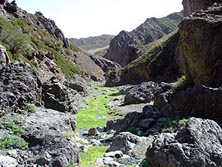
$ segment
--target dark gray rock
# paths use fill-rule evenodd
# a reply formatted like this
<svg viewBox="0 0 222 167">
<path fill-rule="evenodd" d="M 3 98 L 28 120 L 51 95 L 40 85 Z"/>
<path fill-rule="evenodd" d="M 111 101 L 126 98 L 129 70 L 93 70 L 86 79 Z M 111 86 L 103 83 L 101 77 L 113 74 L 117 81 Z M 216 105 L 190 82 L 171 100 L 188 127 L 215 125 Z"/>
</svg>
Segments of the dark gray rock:
<svg viewBox="0 0 222 167">
<path fill-rule="evenodd" d="M 109 149 L 109 152 L 115 151 L 119 151 L 119 150 L 123 152 L 121 153 L 127 154 L 131 154 L 131 152 L 134 146 L 141 140 L 140 137 L 139 137 L 128 132 L 123 132 L 118 135 L 114 137 L 113 141 Z"/>
<path fill-rule="evenodd" d="M 157 96 L 155 100 L 154 105 L 159 108 L 163 112 L 169 116 L 173 116 L 184 117 L 192 116 L 206 118 L 214 118 L 216 119 L 221 118 L 222 106 L 222 88 L 215 88 L 207 87 L 203 85 L 196 85 L 194 87 L 179 91 L 172 93 L 174 92 L 166 92 Z"/>
<path fill-rule="evenodd" d="M 7 0 L 0 0 L 0 4 L 4 5 L 5 4 L 9 1 Z"/>
<path fill-rule="evenodd" d="M 35 71 L 28 66 L 24 64 L 9 64 L 6 66 L 4 66 L 0 68 L 0 113 L 1 116 L 4 112 L 15 112 L 25 107 L 27 103 L 32 103 L 37 105 L 41 105 L 42 104 L 41 95 L 41 84 L 39 80 Z"/>
<path fill-rule="evenodd" d="M 107 72 L 111 70 L 120 68 L 120 65 L 112 61 L 106 59 L 99 56 L 90 56 L 91 59 L 105 72 Z"/>
<path fill-rule="evenodd" d="M 32 153 L 38 152 L 38 154 L 37 155 L 33 154 L 32 157 L 27 160 L 28 163 L 31 163 L 41 165 L 48 165 L 54 167 L 66 167 L 72 162 L 79 163 L 78 149 L 76 145 L 73 141 L 69 140 L 62 134 L 54 130 L 49 130 L 48 128 L 47 134 L 43 129 L 39 130 L 35 129 L 30 129 L 27 133 L 23 135 L 23 137 L 29 144 L 29 149 L 34 152 Z M 46 151 L 50 156 L 49 158 L 45 157 L 45 156 Z"/>
<path fill-rule="evenodd" d="M 121 31 L 117 36 L 112 39 L 110 43 L 110 47 L 107 51 L 107 53 L 104 57 L 119 64 L 122 66 L 126 66 L 129 63 L 134 60 L 139 56 L 138 51 L 139 51 L 136 45 L 136 43 L 135 39 L 133 39 L 129 33 L 125 31 Z"/>
<path fill-rule="evenodd" d="M 107 122 L 107 126 L 105 127 L 109 130 L 110 129 L 116 130 L 114 131 L 121 132 L 128 131 L 132 133 L 140 135 L 145 135 L 147 136 L 151 134 L 156 133 L 161 131 L 161 127 L 164 127 L 164 123 L 163 122 L 160 126 L 158 120 L 161 118 L 165 118 L 165 117 L 159 110 L 152 106 L 145 106 L 142 113 L 138 112 L 132 112 L 127 114 L 124 118 L 115 120 L 111 120 Z M 152 128 L 156 129 L 151 131 L 146 131 Z"/>
<path fill-rule="evenodd" d="M 12 3 L 5 3 L 4 9 L 9 13 L 16 13 L 18 11 L 18 7 L 15 1 L 10 2 Z"/>
<path fill-rule="evenodd" d="M 139 85 L 134 86 L 129 90 L 124 99 L 124 104 L 131 104 L 144 103 L 148 103 L 155 99 L 154 98 L 155 94 L 158 92 L 167 91 L 165 90 L 171 89 L 171 86 L 169 84 L 163 83 L 159 84 L 151 81 L 149 82 L 144 82 Z"/>
<path fill-rule="evenodd" d="M 63 46 L 66 48 L 69 48 L 70 45 L 68 39 L 66 38 L 65 37 L 62 31 L 57 27 L 55 22 L 54 21 L 47 18 L 40 12 L 36 12 L 35 15 L 40 23 L 40 25 L 41 23 L 44 27 L 51 35 L 60 40 L 63 42 Z"/>
<path fill-rule="evenodd" d="M 71 102 L 69 98 L 68 93 L 66 86 L 65 86 L 54 77 L 52 77 L 49 81 L 45 82 L 42 86 L 42 98 L 44 102 L 46 108 L 49 108 L 64 112 L 66 111 L 75 113 L 75 106 L 72 106 Z"/>
<path fill-rule="evenodd" d="M 155 121 L 153 118 L 147 118 L 149 119 L 145 119 L 141 120 L 138 124 L 138 127 L 145 128 L 145 129 L 149 129 Z"/>
<path fill-rule="evenodd" d="M 191 167 L 189 166 L 196 167 L 222 167 L 222 130 L 219 125 L 215 122 L 211 120 L 205 120 L 198 118 L 190 118 L 187 125 L 179 130 L 175 133 L 169 134 L 171 133 L 163 133 L 156 137 L 156 138 L 148 148 L 146 154 L 146 159 L 150 162 L 152 166 L 159 167 Z"/>
<path fill-rule="evenodd" d="M 66 167 L 72 163 L 77 164 L 79 163 L 79 157 L 78 148 L 75 142 L 65 137 L 66 132 L 70 132 L 75 130 L 76 124 L 76 120 L 75 116 L 69 113 L 63 113 L 58 111 L 46 109 L 38 108 L 36 112 L 27 114 L 29 115 L 21 114 L 9 114 L 1 118 L 1 122 L 9 122 L 13 120 L 20 120 L 22 123 L 22 127 L 25 132 L 21 136 L 28 144 L 28 148 L 22 149 L 16 149 L 16 153 L 6 154 L 10 157 L 15 158 L 17 163 L 21 166 L 34 166 L 36 165 L 54 167 Z"/>
</svg>

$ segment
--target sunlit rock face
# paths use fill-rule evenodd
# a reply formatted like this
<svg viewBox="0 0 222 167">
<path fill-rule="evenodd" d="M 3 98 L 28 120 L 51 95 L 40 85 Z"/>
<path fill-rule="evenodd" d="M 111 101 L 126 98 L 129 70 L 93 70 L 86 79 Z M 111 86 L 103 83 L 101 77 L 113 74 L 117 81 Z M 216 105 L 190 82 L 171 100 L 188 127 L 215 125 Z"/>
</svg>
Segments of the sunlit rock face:
<svg viewBox="0 0 222 167">
<path fill-rule="evenodd" d="M 184 12 L 184 16 L 187 16 L 191 14 L 195 11 L 202 9 L 206 9 L 211 5 L 214 3 L 222 3 L 222 0 L 183 0 L 182 4 L 183 2 Z"/>
</svg>

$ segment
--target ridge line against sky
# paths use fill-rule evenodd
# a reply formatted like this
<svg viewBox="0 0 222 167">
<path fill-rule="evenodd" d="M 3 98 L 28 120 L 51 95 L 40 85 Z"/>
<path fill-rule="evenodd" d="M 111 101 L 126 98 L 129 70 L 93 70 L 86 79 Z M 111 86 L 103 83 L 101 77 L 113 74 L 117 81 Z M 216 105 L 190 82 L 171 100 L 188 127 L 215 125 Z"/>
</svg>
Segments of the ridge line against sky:
<svg viewBox="0 0 222 167">
<path fill-rule="evenodd" d="M 130 31 L 134 29 L 142 23 L 148 18 L 153 17 L 163 17 L 168 15 L 174 12 L 182 11 L 182 0 L 157 0 L 153 1 L 149 0 L 62 0 L 39 0 L 35 1 L 25 0 L 16 0 L 18 6 L 30 13 L 34 13 L 37 11 L 41 11 L 46 17 L 51 19 L 55 21 L 57 25 L 64 33 L 66 37 L 71 38 L 79 38 L 92 36 L 96 36 L 106 34 L 116 35 L 122 30 Z"/>
</svg>

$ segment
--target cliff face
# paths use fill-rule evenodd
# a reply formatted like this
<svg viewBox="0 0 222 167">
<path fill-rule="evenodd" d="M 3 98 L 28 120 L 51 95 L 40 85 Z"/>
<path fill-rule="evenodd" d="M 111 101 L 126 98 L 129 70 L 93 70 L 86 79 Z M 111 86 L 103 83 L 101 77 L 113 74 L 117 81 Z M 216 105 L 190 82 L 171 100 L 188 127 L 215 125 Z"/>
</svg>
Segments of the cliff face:
<svg viewBox="0 0 222 167">
<path fill-rule="evenodd" d="M 137 42 L 133 39 L 129 33 L 125 31 L 121 31 L 117 36 L 112 39 L 110 43 L 110 47 L 107 51 L 107 53 L 105 57 L 106 58 L 110 60 L 118 63 L 123 66 L 125 66 L 130 62 L 134 60 L 138 57 L 139 50 L 137 46 Z"/>
<path fill-rule="evenodd" d="M 183 2 L 184 12 L 184 16 L 187 16 L 196 11 L 202 9 L 206 9 L 211 5 L 214 3 L 222 3 L 222 0 L 183 0 L 182 4 Z"/>
<path fill-rule="evenodd" d="M 183 20 L 179 27 L 180 37 L 181 44 L 185 61 L 185 70 L 187 79 L 192 82 L 196 84 L 201 84 L 216 85 L 222 82 L 221 70 L 222 72 L 222 54 L 221 49 L 222 45 L 221 41 L 222 37 L 222 17 L 221 19 L 222 11 L 222 5 L 215 5 L 207 10 L 198 11 L 194 13 L 189 17 Z"/>
<path fill-rule="evenodd" d="M 144 23 L 131 32 L 122 31 L 115 37 L 111 40 L 109 49 L 108 49 L 106 54 L 105 57 L 106 58 L 113 61 L 118 63 L 123 66 L 125 66 L 134 60 L 139 57 L 144 50 L 143 46 L 161 38 L 167 34 L 168 34 L 172 32 L 176 29 L 179 22 L 181 21 L 182 17 L 182 12 L 178 13 L 174 13 L 166 17 L 162 18 L 151 18 L 147 19 Z"/>
</svg>

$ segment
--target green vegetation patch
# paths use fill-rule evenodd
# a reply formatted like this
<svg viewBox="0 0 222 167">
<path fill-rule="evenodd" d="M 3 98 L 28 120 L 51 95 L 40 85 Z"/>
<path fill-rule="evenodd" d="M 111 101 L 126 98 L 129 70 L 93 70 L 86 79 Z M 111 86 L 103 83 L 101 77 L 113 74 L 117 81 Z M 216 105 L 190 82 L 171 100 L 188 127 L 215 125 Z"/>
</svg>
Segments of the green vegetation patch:
<svg viewBox="0 0 222 167">
<path fill-rule="evenodd" d="M 11 121 L 9 122 L 4 122 L 3 124 L 4 128 L 8 130 L 15 135 L 18 135 L 24 133 L 24 129 L 22 128 L 21 127 L 21 126 L 16 123 L 17 122 Z"/>
<path fill-rule="evenodd" d="M 56 63 L 58 66 L 66 76 L 67 78 L 72 79 L 73 79 L 75 74 L 81 74 L 82 76 L 83 72 L 82 70 L 79 66 L 75 65 L 66 58 L 60 54 L 56 53 L 55 55 L 56 61 Z"/>
<path fill-rule="evenodd" d="M 78 121 L 77 125 L 77 129 L 86 129 L 94 127 L 103 126 L 105 126 L 107 121 L 115 116 L 116 114 L 113 109 L 109 109 L 111 108 L 107 106 L 107 103 L 112 99 L 116 97 L 112 95 L 117 93 L 117 91 L 115 90 L 110 90 L 104 95 L 102 95 L 98 97 L 92 98 L 88 100 L 88 107 L 78 112 L 77 117 L 77 121 Z M 108 88 L 99 87 L 99 89 L 103 90 Z"/>
<path fill-rule="evenodd" d="M 25 19 L 21 19 L 13 18 L 10 21 L 0 17 L 0 26 L 1 30 L 0 35 L 0 44 L 6 47 L 9 57 L 11 61 L 18 61 L 30 64 L 34 68 L 38 70 L 38 64 L 34 61 L 33 57 L 33 53 L 36 53 L 44 55 L 49 51 L 55 55 L 55 61 L 57 65 L 65 75 L 68 79 L 73 79 L 75 74 L 83 74 L 82 69 L 77 65 L 70 61 L 67 55 L 63 53 L 64 50 L 62 41 L 58 40 L 50 35 L 49 33 L 40 26 L 34 26 L 29 24 Z M 71 45 L 71 49 L 75 51 L 81 51 L 77 46 Z"/>
<path fill-rule="evenodd" d="M 16 119 L 13 120 L 8 122 L 4 122 L 2 123 L 3 127 L 1 128 L 6 129 L 10 132 L 10 135 L 0 138 L 0 149 L 4 149 L 9 150 L 7 149 L 12 149 L 16 148 L 23 149 L 28 147 L 28 143 L 22 138 L 21 137 L 21 133 L 22 135 L 25 131 L 23 127 L 22 129 L 22 125 L 25 123 L 23 121 Z"/>
<path fill-rule="evenodd" d="M 25 107 L 25 110 L 31 113 L 33 113 L 37 111 L 37 106 L 35 104 L 27 103 Z"/>
<path fill-rule="evenodd" d="M 10 136 L 6 136 L 0 139 L 0 149 L 10 149 L 17 148 L 22 149 L 27 148 L 28 144 L 25 140 L 20 137 L 16 135 L 8 135 Z"/>
<path fill-rule="evenodd" d="M 107 150 L 109 148 L 106 146 L 93 146 L 89 147 L 88 151 L 84 153 L 85 152 L 81 152 L 80 154 L 81 160 L 80 166 L 83 167 L 88 167 L 94 164 L 95 164 L 96 159 L 100 157 L 104 157 L 103 156 Z"/>
<path fill-rule="evenodd" d="M 173 120 L 169 118 L 167 120 L 166 118 L 164 125 L 165 123 L 163 130 L 162 128 L 162 133 L 166 133 L 168 132 L 172 133 L 176 131 L 178 128 L 186 126 L 188 122 L 188 120 L 189 119 L 185 118 L 178 120 Z"/>
</svg>

